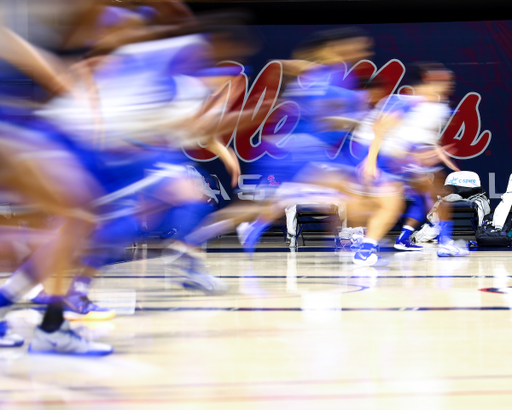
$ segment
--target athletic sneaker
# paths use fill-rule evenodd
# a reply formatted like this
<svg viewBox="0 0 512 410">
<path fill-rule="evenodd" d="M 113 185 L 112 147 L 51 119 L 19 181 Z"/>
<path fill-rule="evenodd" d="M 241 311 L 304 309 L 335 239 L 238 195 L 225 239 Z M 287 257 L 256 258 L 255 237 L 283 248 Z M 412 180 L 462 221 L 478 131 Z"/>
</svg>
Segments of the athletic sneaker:
<svg viewBox="0 0 512 410">
<path fill-rule="evenodd" d="M 377 252 L 377 247 L 370 243 L 363 243 L 353 256 L 353 263 L 357 265 L 364 266 L 373 266 L 379 261 L 379 257 L 374 253 Z"/>
<path fill-rule="evenodd" d="M 38 294 L 30 298 L 30 294 L 24 297 L 28 297 L 30 301 L 36 304 L 41 304 L 45 305 L 58 302 L 58 301 L 62 300 L 63 296 L 54 296 L 47 293 L 46 293 L 43 288 Z"/>
<path fill-rule="evenodd" d="M 236 230 L 239 241 L 241 245 L 244 245 L 247 239 L 247 237 L 251 231 L 250 223 L 246 222 L 242 222 L 241 224 L 237 226 Z"/>
<path fill-rule="evenodd" d="M 439 245 L 437 253 L 439 257 L 448 257 L 452 256 L 457 257 L 466 256 L 470 254 L 469 250 L 465 247 L 461 246 L 454 241 L 450 240 Z"/>
<path fill-rule="evenodd" d="M 29 353 L 36 354 L 63 354 L 89 356 L 101 356 L 113 353 L 113 347 L 106 344 L 87 341 L 71 329 L 68 321 L 64 321 L 59 329 L 50 333 L 46 332 L 39 327 L 36 327 L 33 339 L 28 349 Z"/>
<path fill-rule="evenodd" d="M 208 274 L 201 273 L 197 272 L 188 271 L 186 275 L 184 275 L 178 279 L 179 283 L 186 289 L 198 290 L 209 296 L 222 295 L 226 293 L 229 289 L 229 286 L 226 282 Z"/>
<path fill-rule="evenodd" d="M 2 320 L 0 323 L 0 347 L 18 347 L 24 345 L 24 339 L 20 336 L 16 334 L 12 333 L 12 332 L 9 328 L 6 320 Z"/>
<path fill-rule="evenodd" d="M 89 300 L 87 296 L 81 295 L 65 296 L 67 297 L 49 295 L 43 290 L 30 299 L 33 303 L 46 305 L 62 300 L 64 304 L 64 317 L 69 320 L 108 320 L 116 316 L 115 310 L 100 307 Z"/>
<path fill-rule="evenodd" d="M 408 239 L 402 240 L 398 237 L 394 246 L 395 249 L 405 251 L 422 251 L 424 247 L 415 244 L 413 243 Z"/>
<path fill-rule="evenodd" d="M 353 252 L 357 252 L 361 247 L 362 246 L 362 242 L 352 242 L 350 246 L 350 250 Z"/>
<path fill-rule="evenodd" d="M 351 243 L 350 248 L 352 251 L 356 251 L 360 249 L 363 243 L 364 239 L 364 234 L 360 234 L 358 231 L 357 233 L 353 234 L 351 238 Z"/>
<path fill-rule="evenodd" d="M 229 290 L 229 286 L 225 281 L 205 273 L 207 269 L 200 259 L 191 255 L 190 253 L 182 253 L 172 264 L 168 265 L 171 271 L 170 282 L 178 285 L 186 289 L 191 289 L 200 291 L 207 295 L 220 295 L 224 294 Z"/>
<path fill-rule="evenodd" d="M 67 296 L 63 299 L 64 313 L 64 317 L 69 320 L 108 320 L 113 318 L 116 314 L 115 310 L 107 308 L 102 308 L 90 301 L 90 299 L 85 295 L 74 295 L 72 296 Z"/>
</svg>

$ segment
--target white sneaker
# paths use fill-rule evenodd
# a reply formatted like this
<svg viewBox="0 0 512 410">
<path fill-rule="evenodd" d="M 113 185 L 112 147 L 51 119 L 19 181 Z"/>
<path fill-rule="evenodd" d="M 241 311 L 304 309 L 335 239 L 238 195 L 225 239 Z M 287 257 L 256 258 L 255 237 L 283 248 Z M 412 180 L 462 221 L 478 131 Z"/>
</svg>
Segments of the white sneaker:
<svg viewBox="0 0 512 410">
<path fill-rule="evenodd" d="M 166 263 L 166 280 L 170 283 L 178 285 L 183 288 L 201 291 L 206 295 L 221 295 L 227 293 L 229 289 L 228 283 L 223 280 L 208 274 L 206 266 L 202 262 L 200 258 L 188 253 L 183 253 L 171 264 Z"/>
<path fill-rule="evenodd" d="M 469 255 L 469 251 L 466 247 L 461 244 L 457 244 L 455 241 L 451 240 L 447 242 L 439 245 L 437 253 L 439 257 L 448 257 L 452 256 L 457 257 L 465 256 Z"/>
<path fill-rule="evenodd" d="M 359 234 L 355 234 L 352 236 L 350 248 L 353 251 L 357 251 L 362 245 L 364 240 L 364 236 Z"/>
<path fill-rule="evenodd" d="M 252 231 L 251 226 L 251 224 L 247 222 L 243 222 L 237 226 L 236 230 L 239 241 L 241 245 L 244 245 L 250 232 Z"/>
<path fill-rule="evenodd" d="M 353 232 L 353 228 L 347 227 L 346 227 L 342 229 L 341 230 L 338 235 L 339 239 L 342 240 L 351 240 Z"/>
<path fill-rule="evenodd" d="M 24 341 L 23 337 L 13 333 L 8 326 L 7 321 L 3 320 L 0 323 L 0 348 L 5 347 L 18 347 L 23 345 Z"/>
<path fill-rule="evenodd" d="M 186 289 L 197 290 L 202 292 L 206 295 L 213 296 L 222 295 L 228 292 L 230 287 L 226 282 L 220 279 L 205 273 L 194 272 L 188 271 L 186 275 L 179 277 L 175 279 L 182 287 Z"/>
<path fill-rule="evenodd" d="M 51 333 L 46 332 L 39 327 L 36 327 L 33 339 L 28 349 L 29 353 L 38 354 L 61 354 L 87 356 L 100 356 L 107 355 L 113 352 L 113 347 L 106 344 L 87 341 L 72 330 L 71 329 L 68 321 L 64 321 L 59 329 Z"/>
</svg>

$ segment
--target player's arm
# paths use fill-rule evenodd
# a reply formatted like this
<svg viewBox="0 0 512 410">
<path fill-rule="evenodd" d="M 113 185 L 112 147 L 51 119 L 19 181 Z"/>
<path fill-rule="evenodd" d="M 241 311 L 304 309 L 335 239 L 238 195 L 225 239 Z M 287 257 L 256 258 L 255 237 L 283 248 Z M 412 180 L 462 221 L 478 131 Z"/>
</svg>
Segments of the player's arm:
<svg viewBox="0 0 512 410">
<path fill-rule="evenodd" d="M 168 25 L 146 25 L 142 19 L 138 21 L 134 20 L 123 26 L 112 31 L 98 40 L 87 54 L 88 57 L 107 54 L 122 46 L 129 44 L 151 41 L 192 34 L 196 34 L 201 32 L 201 28 L 200 24 L 197 20 L 193 19 L 184 20 L 178 24 Z"/>
<path fill-rule="evenodd" d="M 70 29 L 64 37 L 64 40 L 61 45 L 62 49 L 83 48 L 88 40 L 90 40 L 93 32 L 97 27 L 96 23 L 99 17 L 100 17 L 106 6 L 102 0 L 89 0 L 88 5 L 82 9 L 82 10 L 69 24 Z"/>
<path fill-rule="evenodd" d="M 109 52 L 122 45 L 137 41 L 151 40 L 160 33 L 171 30 L 176 30 L 176 27 L 170 27 L 169 24 L 183 23 L 185 21 L 195 21 L 195 17 L 190 8 L 181 1 L 173 0 L 161 0 L 160 2 L 154 3 L 150 6 L 156 12 L 153 19 L 156 24 L 165 25 L 166 27 L 161 26 L 156 30 L 145 30 L 140 28 L 146 24 L 145 18 L 134 13 L 131 18 L 127 18 L 124 22 L 110 29 L 110 33 L 104 38 L 100 40 L 96 48 L 95 53 L 104 53 Z M 86 41 L 90 39 L 97 27 L 97 21 L 109 4 L 103 0 L 90 0 L 89 7 L 85 8 L 72 25 L 73 28 L 67 36 L 62 48 L 84 47 Z M 127 6 L 121 3 L 112 6 L 122 8 Z"/>
<path fill-rule="evenodd" d="M 0 57 L 18 68 L 34 79 L 38 83 L 53 94 L 61 94 L 70 91 L 72 86 L 72 82 L 64 67 L 57 58 L 37 48 L 4 26 L 0 26 Z"/>
<path fill-rule="evenodd" d="M 201 117 L 197 119 L 196 126 L 201 130 L 200 134 L 220 137 L 228 132 L 232 132 L 236 126 L 238 132 L 242 132 L 253 124 L 254 118 L 254 112 L 251 110 L 239 110 L 234 108 L 243 101 L 246 91 L 246 79 L 242 76 L 238 76 L 231 79 L 231 88 L 227 104 L 223 98 L 214 99 L 216 95 L 221 95 L 220 92 L 212 93 L 213 97 L 206 104 Z M 266 98 L 259 107 L 259 111 L 266 112 L 274 102 Z M 219 117 L 223 113 L 222 119 Z M 219 89 L 223 89 L 222 85 Z M 226 106 L 221 108 L 224 104 Z"/>
<path fill-rule="evenodd" d="M 401 116 L 399 112 L 395 112 L 390 114 L 379 117 L 375 122 L 373 126 L 373 129 L 375 137 L 370 147 L 368 155 L 365 161 L 363 172 L 364 177 L 370 180 L 376 178 L 377 174 L 377 158 L 387 131 L 397 126 L 401 121 Z"/>
<path fill-rule="evenodd" d="M 171 0 L 166 0 L 158 2 L 152 4 L 153 8 L 158 11 L 157 19 L 159 23 L 166 24 L 174 24 L 181 21 L 186 20 L 197 20 L 193 12 L 188 5 L 186 5 L 183 1 Z"/>
<path fill-rule="evenodd" d="M 442 147 L 433 142 L 431 149 L 423 151 L 419 154 L 416 154 L 421 162 L 426 166 L 431 166 L 439 163 L 440 162 L 449 168 L 457 172 L 460 170 L 454 162 L 447 156 Z M 444 147 L 445 150 L 448 147 Z"/>
<path fill-rule="evenodd" d="M 238 182 L 238 179 L 241 173 L 239 163 L 235 153 L 232 149 L 227 147 L 215 138 L 211 138 L 206 148 L 208 150 L 217 156 L 223 163 L 232 178 L 232 187 L 236 186 Z"/>
<path fill-rule="evenodd" d="M 305 70 L 314 67 L 316 64 L 306 60 L 295 59 L 293 60 L 276 60 L 280 62 L 283 68 L 283 72 L 285 75 L 298 76 Z"/>
<path fill-rule="evenodd" d="M 240 116 L 240 112 L 229 112 L 233 105 L 245 92 L 245 81 L 241 82 L 242 78 L 236 77 L 232 79 L 231 88 L 228 102 L 219 97 L 225 84 L 218 88 L 206 102 L 201 111 L 191 122 L 192 133 L 195 135 L 204 135 L 205 139 L 203 141 L 207 150 L 219 157 L 232 177 L 232 187 L 236 186 L 241 173 L 239 164 L 235 153 L 231 148 L 227 148 L 219 138 L 226 132 L 233 129 Z M 221 121 L 221 114 L 223 116 Z"/>
<path fill-rule="evenodd" d="M 454 171 L 459 172 L 460 170 L 455 163 L 451 160 L 450 160 L 441 147 L 439 147 L 436 143 L 435 147 L 435 151 L 439 158 L 446 166 Z"/>
</svg>

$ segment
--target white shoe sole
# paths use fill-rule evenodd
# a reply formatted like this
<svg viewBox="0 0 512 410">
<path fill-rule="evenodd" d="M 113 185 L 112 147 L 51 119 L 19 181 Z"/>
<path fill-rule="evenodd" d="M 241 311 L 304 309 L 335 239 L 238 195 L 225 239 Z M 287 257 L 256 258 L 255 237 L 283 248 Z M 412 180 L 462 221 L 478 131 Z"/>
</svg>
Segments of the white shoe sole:
<svg viewBox="0 0 512 410">
<path fill-rule="evenodd" d="M 70 311 L 64 311 L 64 318 L 71 321 L 78 320 L 91 321 L 110 320 L 116 316 L 116 312 L 113 310 L 109 311 L 103 312 L 97 312 L 91 311 L 86 314 L 82 314 Z"/>
<path fill-rule="evenodd" d="M 29 354 L 53 354 L 71 356 L 105 356 L 110 354 L 113 353 L 113 347 L 112 349 L 107 351 L 103 350 L 99 351 L 92 351 L 80 353 L 74 352 L 65 352 L 53 350 L 33 350 L 31 344 L 28 349 Z"/>
<path fill-rule="evenodd" d="M 440 257 L 448 257 L 452 256 L 455 257 L 459 257 L 468 256 L 470 252 L 468 250 L 459 248 L 455 248 L 447 247 L 448 248 L 440 247 L 442 248 L 438 250 L 437 255 Z"/>
<path fill-rule="evenodd" d="M 356 259 L 354 255 L 353 259 L 353 263 L 359 266 L 373 266 L 377 263 L 379 259 L 377 255 L 373 254 L 372 254 L 365 260 L 360 259 Z"/>
<path fill-rule="evenodd" d="M 442 252 L 438 251 L 437 255 L 439 256 L 437 257 L 460 257 L 469 256 L 469 253 L 460 253 L 446 252 Z"/>
<path fill-rule="evenodd" d="M 0 348 L 6 348 L 19 347 L 23 345 L 24 344 L 24 340 L 15 341 L 13 340 L 8 340 L 2 339 L 4 340 L 0 340 Z"/>
<path fill-rule="evenodd" d="M 395 249 L 405 251 L 423 251 L 423 248 L 409 248 L 403 245 L 399 244 L 395 244 L 394 247 Z"/>
</svg>

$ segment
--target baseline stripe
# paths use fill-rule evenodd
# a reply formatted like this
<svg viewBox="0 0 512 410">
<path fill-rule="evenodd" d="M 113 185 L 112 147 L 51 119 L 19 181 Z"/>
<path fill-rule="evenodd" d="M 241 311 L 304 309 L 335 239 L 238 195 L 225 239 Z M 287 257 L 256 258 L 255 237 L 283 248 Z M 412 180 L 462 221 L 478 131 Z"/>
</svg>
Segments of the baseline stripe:
<svg viewBox="0 0 512 410">
<path fill-rule="evenodd" d="M 137 398 L 97 399 L 67 400 L 64 402 L 60 400 L 9 401 L 1 400 L 0 404 L 24 406 L 33 406 L 35 403 L 49 405 L 82 405 L 105 404 L 166 403 L 206 403 L 239 402 L 288 401 L 298 401 L 305 400 L 309 401 L 322 400 L 380 399 L 393 398 L 422 397 L 463 396 L 477 396 L 512 395 L 512 390 L 486 390 L 476 391 L 471 391 L 420 392 L 402 392 L 380 393 L 355 393 L 315 395 L 272 395 L 250 396 L 233 396 L 193 397 L 155 398 L 147 399 Z"/>
<path fill-rule="evenodd" d="M 366 275 L 339 275 L 319 276 L 297 275 L 296 279 L 424 279 L 447 278 L 476 279 L 491 278 L 495 278 L 498 276 L 488 275 L 463 275 L 459 276 L 453 275 L 411 275 L 407 276 L 393 275 L 386 276 L 380 275 L 376 276 Z M 98 278 L 117 279 L 162 279 L 171 278 L 171 276 L 161 275 L 102 275 Z M 283 275 L 250 275 L 246 276 L 242 275 L 214 275 L 215 277 L 227 279 L 241 279 L 245 278 L 252 279 L 285 279 L 289 276 Z M 512 276 L 505 276 L 508 278 L 512 278 Z M 503 278 L 503 275 L 498 277 Z"/>
<path fill-rule="evenodd" d="M 220 311 L 243 312 L 261 311 L 262 312 L 298 312 L 321 311 L 347 311 L 351 312 L 368 311 L 382 312 L 387 311 L 397 311 L 401 312 L 412 311 L 479 311 L 512 310 L 512 307 L 500 306 L 491 306 L 487 307 L 399 307 L 377 308 L 367 307 L 349 308 L 339 308 L 305 309 L 297 307 L 282 308 L 278 307 L 273 308 L 271 307 L 166 307 L 137 307 L 135 311 L 150 311 L 155 312 L 174 311 L 178 312 L 185 311 Z"/>
</svg>

